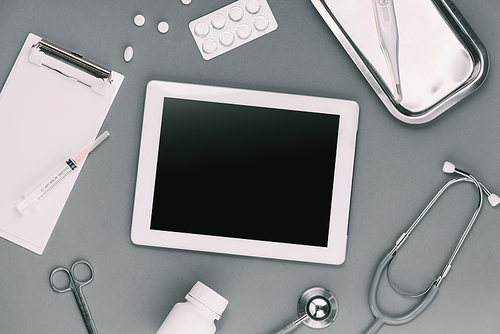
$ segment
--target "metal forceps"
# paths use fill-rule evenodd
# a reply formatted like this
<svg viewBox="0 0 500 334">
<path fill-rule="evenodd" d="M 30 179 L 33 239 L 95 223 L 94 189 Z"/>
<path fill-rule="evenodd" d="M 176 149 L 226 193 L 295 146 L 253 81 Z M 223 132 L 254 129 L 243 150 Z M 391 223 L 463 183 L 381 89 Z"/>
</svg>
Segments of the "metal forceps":
<svg viewBox="0 0 500 334">
<path fill-rule="evenodd" d="M 53 270 L 50 276 L 50 284 L 53 290 L 59 293 L 63 293 L 68 291 L 72 291 L 78 304 L 80 311 L 81 312 L 89 333 L 92 334 L 97 334 L 97 330 L 94 323 L 93 319 L 82 291 L 82 287 L 88 284 L 92 281 L 94 277 L 94 273 L 93 268 L 90 263 L 84 260 L 78 260 L 71 266 L 70 270 L 63 267 L 60 267 Z M 81 264 L 87 266 L 90 270 L 90 277 L 84 281 L 78 280 L 75 275 L 75 268 Z M 62 272 L 66 273 L 69 279 L 69 283 L 66 287 L 58 288 L 54 283 L 54 275 L 58 272 Z"/>
</svg>

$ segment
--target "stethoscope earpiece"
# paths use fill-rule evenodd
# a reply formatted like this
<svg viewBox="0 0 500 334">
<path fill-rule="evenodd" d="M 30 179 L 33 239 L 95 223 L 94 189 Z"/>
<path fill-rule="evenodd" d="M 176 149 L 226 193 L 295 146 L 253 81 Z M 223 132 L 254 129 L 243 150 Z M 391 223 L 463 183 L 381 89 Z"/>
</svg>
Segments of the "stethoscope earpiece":
<svg viewBox="0 0 500 334">
<path fill-rule="evenodd" d="M 448 173 L 450 174 L 455 172 L 455 165 L 452 163 L 446 160 L 443 166 L 443 172 Z"/>
<path fill-rule="evenodd" d="M 480 187 L 484 192 L 487 196 L 487 198 L 491 206 L 496 207 L 499 203 L 500 205 L 500 198 L 499 196 L 495 194 L 490 192 L 481 182 L 478 182 L 478 183 Z M 471 175 L 467 173 L 456 168 L 454 164 L 448 161 L 446 161 L 443 166 L 443 172 L 451 174 L 456 173 L 463 176 L 470 177 L 471 177 Z"/>
</svg>

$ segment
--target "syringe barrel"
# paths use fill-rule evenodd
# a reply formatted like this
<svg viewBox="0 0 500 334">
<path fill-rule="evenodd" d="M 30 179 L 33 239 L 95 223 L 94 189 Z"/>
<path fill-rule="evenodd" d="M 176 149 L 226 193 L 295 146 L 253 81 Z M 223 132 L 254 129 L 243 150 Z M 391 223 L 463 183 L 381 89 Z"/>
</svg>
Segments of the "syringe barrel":
<svg viewBox="0 0 500 334">
<path fill-rule="evenodd" d="M 36 203 L 42 200 L 49 193 L 59 185 L 61 181 L 78 167 L 77 162 L 73 159 L 69 158 L 66 162 L 61 165 L 33 190 L 25 196 L 25 200 L 20 204 L 16 206 L 21 213 L 25 209 L 31 205 Z"/>
</svg>

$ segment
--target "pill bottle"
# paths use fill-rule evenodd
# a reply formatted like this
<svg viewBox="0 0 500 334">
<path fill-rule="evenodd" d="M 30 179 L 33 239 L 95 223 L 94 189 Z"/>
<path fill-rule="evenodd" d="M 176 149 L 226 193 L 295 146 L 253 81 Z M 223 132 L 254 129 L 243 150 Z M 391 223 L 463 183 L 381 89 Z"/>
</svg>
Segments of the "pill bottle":
<svg viewBox="0 0 500 334">
<path fill-rule="evenodd" d="M 177 303 L 172 309 L 156 334 L 214 334 L 216 330 L 214 320 L 219 320 L 229 301 L 202 283 L 198 281 L 186 296 L 186 302 Z"/>
</svg>

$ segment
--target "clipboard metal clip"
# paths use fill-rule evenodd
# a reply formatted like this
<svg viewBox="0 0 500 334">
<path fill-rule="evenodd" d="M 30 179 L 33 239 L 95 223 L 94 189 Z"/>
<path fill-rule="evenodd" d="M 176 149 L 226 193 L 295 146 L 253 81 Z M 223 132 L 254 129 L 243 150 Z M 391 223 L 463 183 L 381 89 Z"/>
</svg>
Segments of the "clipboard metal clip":
<svg viewBox="0 0 500 334">
<path fill-rule="evenodd" d="M 29 58 L 31 63 L 48 68 L 69 79 L 73 80 L 90 88 L 100 95 L 104 95 L 112 82 L 112 71 L 90 60 L 75 52 L 68 50 L 46 40 L 42 39 L 37 43 L 33 45 Z"/>
</svg>

